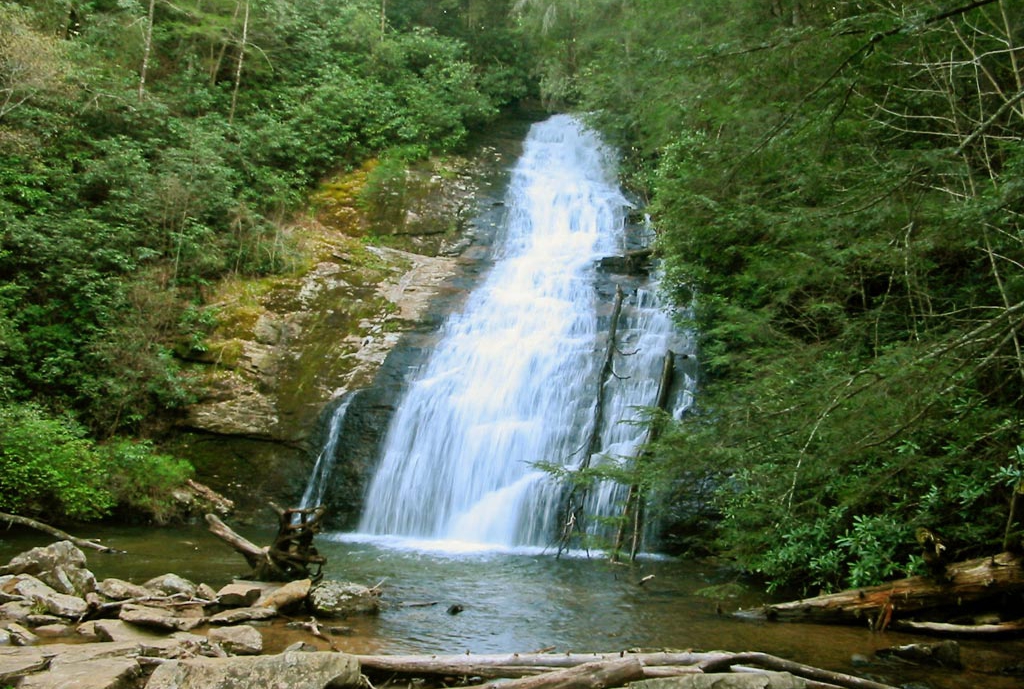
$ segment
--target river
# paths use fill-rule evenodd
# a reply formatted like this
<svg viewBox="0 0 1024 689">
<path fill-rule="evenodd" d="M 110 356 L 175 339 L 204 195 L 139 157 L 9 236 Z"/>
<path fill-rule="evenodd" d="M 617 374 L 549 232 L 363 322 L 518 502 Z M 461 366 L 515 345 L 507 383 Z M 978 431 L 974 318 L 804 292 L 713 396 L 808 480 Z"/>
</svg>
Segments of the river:
<svg viewBox="0 0 1024 689">
<path fill-rule="evenodd" d="M 319 550 L 328 557 L 325 577 L 382 586 L 384 607 L 379 616 L 338 621 L 349 630 L 334 639 L 340 650 L 356 653 L 467 653 L 551 651 L 612 651 L 630 648 L 761 651 L 832 670 L 858 674 L 893 684 L 940 689 L 1008 689 L 1021 686 L 1020 677 L 1006 677 L 986 671 L 1022 662 L 1023 641 L 961 641 L 965 671 L 936 670 L 874 660 L 874 651 L 906 643 L 936 641 L 927 637 L 890 632 L 876 633 L 863 628 L 741 621 L 722 614 L 768 602 L 767 596 L 738 585 L 717 596 L 706 589 L 735 582 L 728 569 L 710 561 L 645 559 L 632 566 L 610 564 L 602 556 L 558 558 L 543 552 L 432 552 L 353 542 L 351 534 L 326 534 L 318 539 Z M 170 571 L 217 588 L 246 570 L 243 558 L 199 526 L 168 528 L 88 527 L 75 535 L 99 538 L 109 545 L 129 552 L 115 556 L 88 552 L 89 566 L 100 578 L 114 576 L 139 582 Z M 43 535 L 14 529 L 0 534 L 0 559 L 52 540 Z M 277 626 L 264 629 L 268 650 L 279 650 L 297 635 Z M 258 543 L 268 543 L 271 532 L 240 528 L 239 532 Z M 868 667 L 855 667 L 856 654 L 872 661 Z M 461 605 L 464 611 L 454 615 L 447 612 L 451 605 Z M 642 586 L 637 582 L 650 575 L 655 575 Z"/>
</svg>

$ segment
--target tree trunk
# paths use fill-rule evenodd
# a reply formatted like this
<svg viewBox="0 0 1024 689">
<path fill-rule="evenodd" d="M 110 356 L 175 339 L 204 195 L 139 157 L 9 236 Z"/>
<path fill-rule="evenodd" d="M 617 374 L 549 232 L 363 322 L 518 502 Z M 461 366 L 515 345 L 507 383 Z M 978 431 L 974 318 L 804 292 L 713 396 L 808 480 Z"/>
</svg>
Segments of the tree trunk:
<svg viewBox="0 0 1024 689">
<path fill-rule="evenodd" d="M 233 123 L 233 119 L 236 109 L 237 101 L 240 85 L 247 42 L 248 29 L 250 13 L 250 7 L 249 0 L 245 0 L 242 33 L 236 69 L 228 120 L 229 124 Z"/>
<path fill-rule="evenodd" d="M 152 38 L 154 22 L 155 8 L 155 0 L 149 0 L 147 20 L 143 34 L 143 52 L 138 91 L 139 100 L 143 99 L 145 95 L 145 89 L 150 56 L 152 48 Z"/>
<path fill-rule="evenodd" d="M 618 687 L 644 678 L 644 670 L 640 661 L 635 658 L 626 657 L 610 661 L 599 661 L 583 664 L 576 667 L 558 670 L 538 675 L 500 682 L 501 689 L 604 689 L 608 687 Z M 498 684 L 484 686 L 498 688 Z"/>
<path fill-rule="evenodd" d="M 17 524 L 41 531 L 61 540 L 69 541 L 80 548 L 86 548 L 95 550 L 105 553 L 119 553 L 124 552 L 113 548 L 87 540 L 75 537 L 61 530 L 39 521 L 25 517 L 0 512 L 0 520 L 8 522 L 10 524 Z"/>
<path fill-rule="evenodd" d="M 761 611 L 739 611 L 737 616 L 766 618 L 770 620 L 830 623 L 868 623 L 873 629 L 882 629 L 901 615 L 923 611 L 954 611 L 967 603 L 974 603 L 1006 594 L 1014 594 L 1024 591 L 1024 556 L 1007 552 L 998 555 L 952 564 L 947 567 L 941 580 L 928 576 L 916 576 L 877 586 L 854 589 L 807 599 L 765 606 Z"/>
</svg>

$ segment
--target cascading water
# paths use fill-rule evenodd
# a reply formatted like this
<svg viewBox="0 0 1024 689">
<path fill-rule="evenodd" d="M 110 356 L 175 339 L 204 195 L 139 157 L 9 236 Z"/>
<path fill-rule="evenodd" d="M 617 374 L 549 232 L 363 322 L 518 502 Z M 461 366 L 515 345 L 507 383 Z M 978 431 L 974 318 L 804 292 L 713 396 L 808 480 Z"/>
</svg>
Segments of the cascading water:
<svg viewBox="0 0 1024 689">
<path fill-rule="evenodd" d="M 630 355 L 616 357 L 614 380 L 606 381 L 605 404 L 597 411 L 595 403 L 604 352 L 610 298 L 599 293 L 599 258 L 626 252 L 625 219 L 629 203 L 615 184 L 612 157 L 596 136 L 569 116 L 560 115 L 533 126 L 512 177 L 506 203 L 508 218 L 496 243 L 494 267 L 460 313 L 445 321 L 437 348 L 404 393 L 385 437 L 381 461 L 368 491 L 360 531 L 366 534 L 504 546 L 550 546 L 557 532 L 562 487 L 536 464 L 580 466 L 596 416 L 600 416 L 600 456 L 614 458 L 632 456 L 641 440 L 644 428 L 628 421 L 638 415 L 634 408 L 654 404 L 663 355 L 677 335 L 667 314 L 657 307 L 649 290 L 632 288 L 628 305 L 623 310 L 616 348 Z M 608 484 L 590 493 L 587 510 L 610 515 L 618 495 Z"/>
<path fill-rule="evenodd" d="M 336 402 L 330 416 L 325 441 L 318 455 L 312 472 L 299 504 L 299 509 L 307 509 L 322 505 L 335 462 L 338 444 L 342 435 L 342 428 L 349 406 L 359 391 L 350 391 L 344 393 Z"/>
</svg>

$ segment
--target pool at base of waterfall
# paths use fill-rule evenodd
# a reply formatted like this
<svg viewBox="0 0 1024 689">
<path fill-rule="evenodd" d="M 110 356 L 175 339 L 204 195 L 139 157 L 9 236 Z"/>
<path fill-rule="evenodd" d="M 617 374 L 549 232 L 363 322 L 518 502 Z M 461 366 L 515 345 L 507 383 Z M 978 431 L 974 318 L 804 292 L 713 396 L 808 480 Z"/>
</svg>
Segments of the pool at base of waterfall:
<svg viewBox="0 0 1024 689">
<path fill-rule="evenodd" d="M 961 640 L 965 672 L 887 663 L 873 658 L 876 650 L 914 642 L 934 642 L 936 638 L 891 632 L 875 633 L 865 628 L 739 621 L 726 613 L 776 600 L 742 584 L 724 562 L 647 557 L 632 565 L 612 564 L 598 552 L 556 556 L 541 549 L 468 549 L 465 543 L 398 543 L 351 534 L 331 533 L 318 536 L 317 547 L 327 558 L 325 578 L 381 586 L 383 609 L 378 616 L 321 622 L 346 628 L 332 640 L 341 651 L 365 654 L 551 652 L 615 651 L 634 648 L 760 651 L 833 670 L 871 677 L 897 686 L 913 683 L 936 689 L 1008 689 L 1019 686 L 1020 678 L 999 676 L 994 670 L 1021 662 L 1024 640 L 987 641 Z M 109 555 L 87 552 L 89 566 L 99 578 L 118 577 L 139 583 L 168 571 L 218 588 L 246 571 L 244 559 L 200 526 L 166 528 L 89 526 L 75 535 L 100 539 L 127 554 Z M 52 542 L 48 536 L 28 531 L 8 530 L 0 537 L 0 563 L 27 549 Z M 269 652 L 279 651 L 294 640 L 317 641 L 281 624 L 261 629 Z M 273 531 L 239 527 L 239 532 L 257 544 L 269 543 Z M 869 667 L 854 666 L 855 655 L 871 660 Z M 448 613 L 452 605 L 462 606 L 458 614 Z"/>
</svg>

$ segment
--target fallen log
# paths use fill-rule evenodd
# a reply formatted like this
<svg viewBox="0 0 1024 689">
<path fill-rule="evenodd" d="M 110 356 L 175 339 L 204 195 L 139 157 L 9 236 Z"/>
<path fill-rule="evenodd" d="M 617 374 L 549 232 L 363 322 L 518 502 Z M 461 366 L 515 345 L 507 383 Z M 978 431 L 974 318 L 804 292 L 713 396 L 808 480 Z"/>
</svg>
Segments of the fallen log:
<svg viewBox="0 0 1024 689">
<path fill-rule="evenodd" d="M 326 559 L 318 553 L 313 544 L 313 538 L 320 529 L 320 523 L 324 513 L 324 507 L 305 509 L 284 509 L 270 503 L 279 518 L 279 530 L 273 544 L 266 547 L 258 546 L 234 531 L 214 514 L 205 514 L 209 530 L 243 556 L 253 571 L 250 578 L 260 581 L 293 581 L 308 578 L 318 581 Z"/>
<path fill-rule="evenodd" d="M 640 661 L 633 657 L 627 656 L 616 660 L 585 663 L 572 668 L 557 670 L 538 675 L 500 682 L 501 689 L 605 689 L 611 687 L 618 687 L 644 678 L 644 669 Z M 479 685 L 496 689 L 499 683 Z"/>
<path fill-rule="evenodd" d="M 486 678 L 503 678 L 528 676 L 595 662 L 609 662 L 628 657 L 637 659 L 646 667 L 681 666 L 693 666 L 701 662 L 722 657 L 727 654 L 684 652 L 678 653 L 661 652 L 657 653 L 584 653 L 570 654 L 536 653 L 488 655 L 429 655 L 395 656 L 369 655 L 357 656 L 364 670 L 422 676 L 427 675 L 476 676 Z"/>
<path fill-rule="evenodd" d="M 846 689 L 894 689 L 891 686 L 870 680 L 806 665 L 763 653 L 750 652 L 730 654 L 725 657 L 707 661 L 700 664 L 700 669 L 706 673 L 722 672 L 731 669 L 735 666 L 754 666 L 773 671 L 786 672 L 805 679 L 837 686 Z"/>
<path fill-rule="evenodd" d="M 876 586 L 848 590 L 833 594 L 765 606 L 759 610 L 737 611 L 736 616 L 772 620 L 828 623 L 866 623 L 874 629 L 883 629 L 903 616 L 924 611 L 952 610 L 1001 595 L 1024 591 L 1024 556 L 1005 552 L 998 555 L 947 565 L 942 577 L 915 576 Z"/>
<path fill-rule="evenodd" d="M 121 553 L 125 552 L 91 541 L 75 537 L 57 528 L 33 519 L 16 515 L 0 512 L 0 520 L 5 521 L 9 524 L 16 524 L 46 533 L 59 539 L 69 541 L 80 548 L 92 549 L 104 553 Z"/>
<path fill-rule="evenodd" d="M 983 637 L 1024 633 L 1024 619 L 997 623 L 981 624 L 962 624 L 908 620 L 898 621 L 892 624 L 893 629 L 956 636 L 979 636 Z"/>
</svg>

